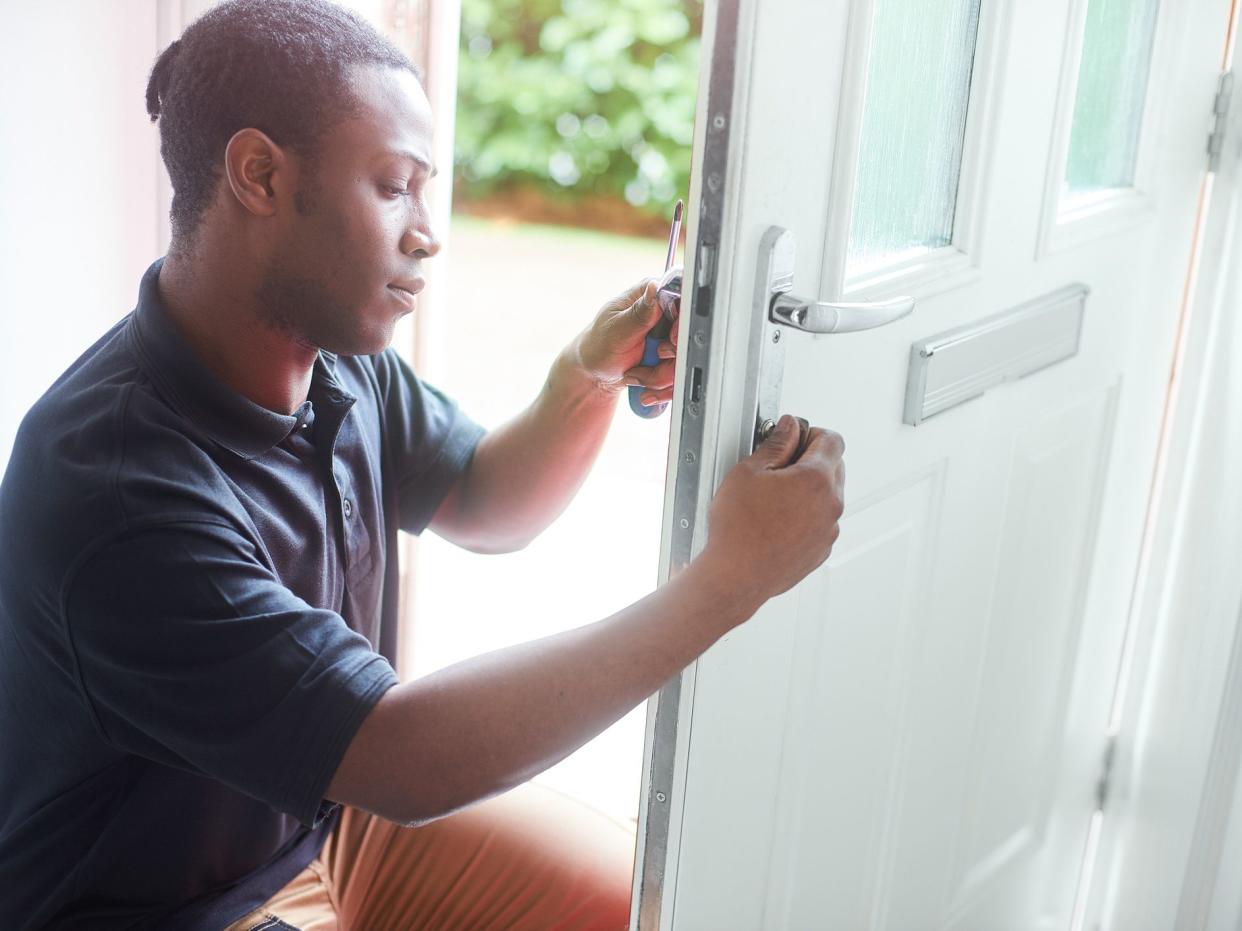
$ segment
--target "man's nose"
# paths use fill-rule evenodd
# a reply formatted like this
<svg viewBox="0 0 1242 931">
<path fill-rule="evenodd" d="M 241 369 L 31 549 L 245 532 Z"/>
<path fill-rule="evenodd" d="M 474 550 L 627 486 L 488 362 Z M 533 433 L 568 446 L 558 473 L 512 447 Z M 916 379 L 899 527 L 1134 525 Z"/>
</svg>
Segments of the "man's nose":
<svg viewBox="0 0 1242 931">
<path fill-rule="evenodd" d="M 441 243 L 429 226 L 410 227 L 405 231 L 398 246 L 404 254 L 420 258 L 429 258 L 434 256 L 440 251 Z"/>
</svg>

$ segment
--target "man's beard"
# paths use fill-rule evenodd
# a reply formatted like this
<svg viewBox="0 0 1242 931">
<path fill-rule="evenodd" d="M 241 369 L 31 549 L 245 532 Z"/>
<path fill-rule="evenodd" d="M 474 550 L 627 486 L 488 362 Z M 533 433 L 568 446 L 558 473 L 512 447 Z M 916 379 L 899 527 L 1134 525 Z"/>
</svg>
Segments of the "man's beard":
<svg viewBox="0 0 1242 931">
<path fill-rule="evenodd" d="M 323 281 L 281 267 L 277 260 L 267 266 L 255 294 L 262 322 L 307 347 L 326 350 L 339 355 L 372 354 L 382 348 L 371 344 L 375 341 L 357 330 L 354 310 L 337 300 Z"/>
</svg>

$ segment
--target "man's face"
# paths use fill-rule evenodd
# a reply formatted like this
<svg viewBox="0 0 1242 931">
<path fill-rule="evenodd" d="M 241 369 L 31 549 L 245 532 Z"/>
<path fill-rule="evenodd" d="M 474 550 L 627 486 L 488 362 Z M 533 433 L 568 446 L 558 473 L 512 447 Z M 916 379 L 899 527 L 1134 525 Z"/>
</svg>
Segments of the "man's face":
<svg viewBox="0 0 1242 931">
<path fill-rule="evenodd" d="M 357 112 L 324 133 L 314 165 L 300 158 L 296 208 L 277 215 L 268 260 L 257 295 L 266 319 L 308 345 L 344 355 L 376 353 L 389 344 L 397 320 L 414 308 L 414 296 L 424 285 L 420 262 L 440 248 L 429 227 L 426 187 L 432 171 L 432 126 L 429 102 L 414 75 L 394 68 L 370 67 L 355 70 L 351 84 Z"/>
</svg>

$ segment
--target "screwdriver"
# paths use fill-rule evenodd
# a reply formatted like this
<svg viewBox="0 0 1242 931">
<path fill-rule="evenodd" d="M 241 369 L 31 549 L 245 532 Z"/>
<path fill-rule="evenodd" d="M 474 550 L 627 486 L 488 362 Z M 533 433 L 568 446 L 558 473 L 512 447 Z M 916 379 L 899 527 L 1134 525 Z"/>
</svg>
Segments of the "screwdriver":
<svg viewBox="0 0 1242 931">
<path fill-rule="evenodd" d="M 671 225 L 664 274 L 656 295 L 661 311 L 660 320 L 654 325 L 645 338 L 642 366 L 654 366 L 660 362 L 658 351 L 660 344 L 668 338 L 679 313 L 681 292 L 681 271 L 673 272 L 673 264 L 679 239 L 684 205 L 680 198 L 676 204 Z M 643 418 L 653 418 L 660 415 L 668 407 L 668 402 L 661 402 L 648 406 L 641 403 L 641 394 L 648 389 L 641 386 L 630 386 L 628 396 L 630 406 L 633 412 Z"/>
</svg>

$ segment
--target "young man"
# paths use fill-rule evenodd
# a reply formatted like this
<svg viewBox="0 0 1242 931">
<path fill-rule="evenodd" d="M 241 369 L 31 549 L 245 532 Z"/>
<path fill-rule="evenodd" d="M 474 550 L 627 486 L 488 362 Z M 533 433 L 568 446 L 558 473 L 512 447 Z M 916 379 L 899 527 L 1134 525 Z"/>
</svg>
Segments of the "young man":
<svg viewBox="0 0 1242 931">
<path fill-rule="evenodd" d="M 142 278 L 137 307 L 61 377 L 24 419 L 0 496 L 0 927 L 231 928 L 624 927 L 628 914 L 631 837 L 594 839 L 573 806 L 541 796 L 499 798 L 618 719 L 773 595 L 789 588 L 826 559 L 836 536 L 843 482 L 840 437 L 814 428 L 800 457 L 793 418 L 726 477 L 711 507 L 709 544 L 687 569 L 648 597 L 605 620 L 401 684 L 393 671 L 397 601 L 396 534 L 426 529 L 480 553 L 519 549 L 557 517 L 585 478 L 626 384 L 644 384 L 656 402 L 671 397 L 672 360 L 640 368 L 644 335 L 658 318 L 651 281 L 610 301 L 555 361 L 539 397 L 512 421 L 487 434 L 387 349 L 396 320 L 413 309 L 427 260 L 438 252 L 423 193 L 432 171 L 430 109 L 411 64 L 361 20 L 320 0 L 239 0 L 210 11 L 158 58 L 146 97 L 174 188 L 172 247 Z"/>
</svg>

